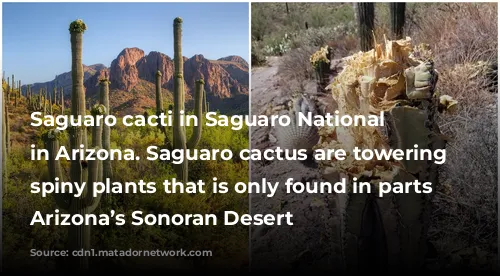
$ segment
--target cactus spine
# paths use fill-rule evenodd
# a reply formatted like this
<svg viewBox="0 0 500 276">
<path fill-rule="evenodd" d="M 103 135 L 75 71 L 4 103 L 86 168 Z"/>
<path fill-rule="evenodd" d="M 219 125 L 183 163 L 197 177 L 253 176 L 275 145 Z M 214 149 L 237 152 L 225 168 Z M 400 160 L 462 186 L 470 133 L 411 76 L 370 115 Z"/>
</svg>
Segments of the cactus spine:
<svg viewBox="0 0 500 276">
<path fill-rule="evenodd" d="M 402 39 L 403 37 L 403 32 L 405 21 L 405 13 L 406 3 L 402 2 L 400 3 L 390 3 L 391 28 L 395 39 Z"/>
<path fill-rule="evenodd" d="M 357 9 L 358 15 L 357 13 L 358 22 L 360 42 L 360 46 L 362 51 L 368 51 L 374 48 L 374 44 L 373 46 L 374 41 L 373 37 L 374 25 L 374 3 L 357 3 Z"/>
<path fill-rule="evenodd" d="M 106 73 L 106 77 L 100 80 L 100 91 L 99 95 L 100 99 L 100 104 L 104 106 L 105 114 L 102 115 L 110 115 L 109 100 L 109 81 Z M 102 131 L 102 147 L 106 150 L 110 151 L 110 134 L 111 130 L 109 125 L 104 125 Z M 103 161 L 103 179 L 112 178 L 112 169 L 111 160 L 108 159 Z M 61 93 L 62 98 L 63 93 Z M 62 107 L 64 104 L 62 102 Z"/>
<path fill-rule="evenodd" d="M 201 137 L 202 127 L 201 112 L 202 114 L 203 88 L 203 81 L 201 80 L 197 81 L 195 95 L 195 113 L 198 118 L 198 123 L 194 128 L 193 135 L 189 141 L 189 143 L 186 142 L 186 130 L 184 126 L 181 126 L 181 118 L 184 114 L 185 103 L 183 69 L 182 42 L 182 19 L 178 17 L 174 19 L 174 64 L 175 68 L 174 95 L 174 108 L 173 145 L 174 149 L 181 149 L 186 151 L 187 147 L 191 149 L 196 147 Z M 186 160 L 182 164 L 175 165 L 177 176 L 177 178 L 184 182 L 188 182 L 188 164 Z"/>
<path fill-rule="evenodd" d="M 76 197 L 71 194 L 56 194 L 56 202 L 58 206 L 72 214 L 77 214 L 84 215 L 93 212 L 97 207 L 101 196 L 93 197 L 94 182 L 101 180 L 99 173 L 99 160 L 92 160 L 88 162 L 80 160 L 72 160 L 70 170 L 70 181 L 80 183 L 86 183 L 85 191 L 82 196 Z M 85 115 L 85 97 L 83 87 L 82 44 L 83 33 L 86 29 L 86 26 L 82 20 L 76 20 L 70 24 L 69 30 L 71 35 L 72 61 L 72 83 L 73 81 L 71 113 L 74 116 L 80 116 Z M 71 226 L 68 231 L 68 246 L 69 250 L 78 250 L 82 249 L 86 250 L 90 248 L 90 225 L 79 225 L 77 226 Z M 87 146 L 87 141 L 83 138 L 86 134 L 86 129 L 81 127 L 72 127 L 70 130 L 70 145 L 72 149 L 80 148 L 81 144 L 85 149 Z M 58 147 L 59 136 L 55 130 L 50 130 L 45 136 L 46 145 L 50 156 L 54 156 L 55 151 Z M 49 170 L 51 178 L 61 177 L 60 170 L 60 164 L 53 158 L 49 158 Z M 92 145 L 97 149 L 101 142 L 101 128 L 96 125 L 93 129 L 93 135 Z M 82 269 L 88 269 L 88 256 L 74 258 L 75 262 L 72 266 Z M 105 113 L 106 108 L 102 105 L 97 105 L 91 110 L 94 116 Z"/>
</svg>

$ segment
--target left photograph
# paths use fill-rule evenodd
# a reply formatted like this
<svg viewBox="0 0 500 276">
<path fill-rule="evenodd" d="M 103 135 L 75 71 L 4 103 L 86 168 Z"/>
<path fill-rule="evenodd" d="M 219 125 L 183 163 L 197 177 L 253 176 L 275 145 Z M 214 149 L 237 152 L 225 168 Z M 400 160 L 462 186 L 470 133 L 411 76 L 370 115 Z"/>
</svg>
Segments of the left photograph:
<svg viewBox="0 0 500 276">
<path fill-rule="evenodd" d="M 191 193 L 189 189 L 197 189 L 196 181 L 212 182 L 214 176 L 223 176 L 228 185 L 249 181 L 249 162 L 237 159 L 222 162 L 218 160 L 188 160 L 175 155 L 175 150 L 216 149 L 231 149 L 235 152 L 249 147 L 248 130 L 245 126 L 237 130 L 221 126 L 207 127 L 202 123 L 208 111 L 218 115 L 246 115 L 249 111 L 249 3 L 84 3 L 3 3 L 2 38 L 2 172 L 3 272 L 22 272 L 102 270 L 143 270 L 180 271 L 215 270 L 246 271 L 248 267 L 248 226 L 209 225 L 210 219 L 228 210 L 241 214 L 249 213 L 248 194 L 216 193 L 207 188 L 205 193 Z M 186 115 L 198 121 L 197 125 L 184 125 L 181 118 Z M 75 117 L 85 118 L 80 127 L 73 126 Z M 187 184 L 175 188 L 175 180 Z M 164 119 L 167 124 L 153 124 Z M 83 185 L 92 182 L 100 185 Z"/>
</svg>

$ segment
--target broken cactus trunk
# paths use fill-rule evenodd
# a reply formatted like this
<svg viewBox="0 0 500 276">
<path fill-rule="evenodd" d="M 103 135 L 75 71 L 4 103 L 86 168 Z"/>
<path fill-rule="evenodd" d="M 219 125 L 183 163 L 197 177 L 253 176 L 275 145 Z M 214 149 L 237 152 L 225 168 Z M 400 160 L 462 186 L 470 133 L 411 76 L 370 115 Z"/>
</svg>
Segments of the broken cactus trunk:
<svg viewBox="0 0 500 276">
<path fill-rule="evenodd" d="M 431 58 L 421 58 L 429 52 L 420 53 L 411 44 L 411 38 L 385 42 L 366 52 L 360 52 L 344 59 L 345 66 L 328 87 L 338 105 L 340 114 L 353 116 L 360 115 L 379 114 L 383 111 L 385 115 L 384 127 L 361 126 L 341 127 L 323 127 L 319 129 L 320 140 L 315 149 L 342 149 L 349 153 L 345 160 L 321 161 L 320 166 L 326 179 L 332 181 L 338 181 L 340 177 L 346 178 L 348 183 L 355 181 L 369 182 L 371 186 L 371 193 L 353 193 L 352 184 L 348 188 L 349 192 L 338 195 L 337 208 L 341 213 L 341 236 L 343 256 L 347 271 L 359 272 L 363 269 L 391 271 L 409 271 L 421 268 L 425 261 L 430 209 L 430 194 L 412 192 L 386 194 L 382 197 L 378 196 L 378 185 L 381 181 L 388 182 L 432 182 L 433 191 L 438 183 L 437 165 L 432 161 L 394 160 L 355 160 L 353 152 L 354 148 L 375 150 L 388 149 L 427 149 L 433 150 L 444 149 L 445 145 L 436 123 L 436 114 L 440 105 L 440 98 L 433 92 L 438 77 Z"/>
</svg>

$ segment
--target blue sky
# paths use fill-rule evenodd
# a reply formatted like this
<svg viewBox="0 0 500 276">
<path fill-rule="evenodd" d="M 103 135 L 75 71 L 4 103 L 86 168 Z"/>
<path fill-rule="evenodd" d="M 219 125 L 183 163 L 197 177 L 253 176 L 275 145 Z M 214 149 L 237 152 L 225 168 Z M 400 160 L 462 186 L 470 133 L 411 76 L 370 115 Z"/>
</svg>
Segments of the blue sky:
<svg viewBox="0 0 500 276">
<path fill-rule="evenodd" d="M 83 51 L 83 64 L 88 65 L 101 63 L 108 67 L 124 48 L 137 47 L 147 52 L 158 51 L 173 57 L 173 19 L 178 16 L 183 17 L 183 55 L 189 57 L 199 53 L 210 59 L 216 59 L 230 55 L 238 55 L 249 61 L 249 36 L 248 3 L 89 3 L 3 3 L 2 41 L 3 45 L 2 62 L 2 69 L 8 77 L 13 74 L 25 84 L 52 80 L 58 74 L 71 70 L 71 58 L 69 25 L 73 20 L 81 19 L 87 24 L 87 30 L 84 34 Z"/>
</svg>

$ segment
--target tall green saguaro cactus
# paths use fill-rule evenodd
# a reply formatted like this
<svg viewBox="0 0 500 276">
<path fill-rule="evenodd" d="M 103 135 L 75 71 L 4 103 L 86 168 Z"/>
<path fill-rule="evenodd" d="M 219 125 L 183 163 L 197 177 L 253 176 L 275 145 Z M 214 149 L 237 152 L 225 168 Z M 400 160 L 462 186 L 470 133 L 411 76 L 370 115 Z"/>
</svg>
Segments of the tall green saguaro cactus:
<svg viewBox="0 0 500 276">
<path fill-rule="evenodd" d="M 2 115 L 4 119 L 2 121 L 2 135 L 4 135 L 2 141 L 2 180 L 3 190 L 6 191 L 7 168 L 7 146 L 8 140 L 6 140 L 7 136 L 6 137 L 7 129 L 7 122 L 6 101 L 6 91 L 3 91 L 2 94 L 3 99 L 2 100 Z"/>
<path fill-rule="evenodd" d="M 357 13 L 360 43 L 361 51 L 367 51 L 371 50 L 374 46 L 374 40 L 373 36 L 374 26 L 374 15 L 375 17 L 374 8 L 375 3 L 357 3 Z"/>
<path fill-rule="evenodd" d="M 8 102 L 9 104 L 8 98 L 9 93 L 7 93 L 4 97 L 3 101 L 4 103 L 3 108 L 4 106 L 4 112 L 3 114 L 4 118 L 3 122 L 5 123 L 5 131 L 3 132 L 4 138 L 4 144 L 6 148 L 5 150 L 6 152 L 6 156 L 5 154 L 6 158 L 10 152 L 10 128 L 9 115 L 9 111 Z"/>
<path fill-rule="evenodd" d="M 65 210 L 71 214 L 77 214 L 84 215 L 93 212 L 98 206 L 101 196 L 93 197 L 94 182 L 101 180 L 99 173 L 100 160 L 90 160 L 89 162 L 81 160 L 72 160 L 70 168 L 70 178 L 71 182 L 82 183 L 86 183 L 85 191 L 80 197 L 76 197 L 72 194 L 57 194 L 56 201 L 58 207 Z M 80 116 L 85 114 L 85 100 L 83 86 L 82 43 L 83 32 L 87 29 L 85 23 L 79 19 L 70 24 L 69 30 L 71 35 L 72 61 L 72 77 L 73 85 L 72 93 L 71 114 L 75 116 Z M 73 225 L 68 230 L 68 250 L 90 249 L 90 225 Z M 51 178 L 61 177 L 59 161 L 54 160 L 54 155 L 57 151 L 59 140 L 56 130 L 49 130 L 45 136 L 46 147 L 49 151 L 49 174 Z M 70 145 L 72 149 L 77 149 L 82 145 L 87 149 L 86 133 L 86 129 L 81 127 L 72 127 L 70 130 Z M 72 257 L 71 266 L 82 269 L 88 269 L 88 256 Z M 97 149 L 101 142 L 100 127 L 96 126 L 93 129 L 93 146 Z M 105 106 L 99 105 L 92 109 L 92 114 L 95 116 L 105 112 Z"/>
<path fill-rule="evenodd" d="M 185 126 L 181 125 L 181 116 L 183 116 L 185 107 L 184 96 L 183 60 L 182 51 L 182 19 L 178 17 L 174 19 L 174 64 L 175 68 L 174 95 L 174 106 L 173 147 L 176 149 L 181 149 L 185 151 L 188 148 L 192 149 L 196 147 L 200 139 L 202 130 L 202 120 L 201 120 L 203 96 L 204 92 L 203 87 L 204 82 L 201 80 L 197 81 L 195 95 L 195 113 L 198 118 L 198 123 L 194 128 L 193 135 L 189 141 L 189 144 L 186 140 L 186 131 Z M 179 179 L 186 183 L 188 179 L 188 164 L 186 160 L 182 163 L 175 166 L 178 180 Z"/>
<path fill-rule="evenodd" d="M 11 93 L 15 93 L 15 77 L 13 73 L 12 78 L 12 86 L 10 90 Z M 11 96 L 9 92 L 8 98 L 9 102 L 11 100 Z"/>
<path fill-rule="evenodd" d="M 83 34 L 86 29 L 86 26 L 84 22 L 80 20 L 76 20 L 70 24 L 71 43 L 72 61 L 72 81 L 71 104 L 71 115 L 78 116 L 84 116 L 86 107 L 84 85 L 83 86 L 84 78 L 84 73 L 82 61 L 82 48 Z M 86 128 L 81 128 L 78 140 L 73 140 L 73 143 L 77 143 L 75 148 L 82 144 L 87 148 L 87 137 Z"/>
<path fill-rule="evenodd" d="M 109 100 L 109 82 L 110 84 L 106 73 L 105 78 L 101 79 L 99 84 L 100 86 L 99 100 L 101 105 L 103 105 L 105 113 L 102 115 L 110 115 Z M 104 125 L 102 131 L 102 147 L 106 150 L 110 151 L 110 135 L 111 129 L 109 125 Z M 103 179 L 109 178 L 111 179 L 113 177 L 111 160 L 107 159 L 103 161 Z"/>
<path fill-rule="evenodd" d="M 174 115 L 173 124 L 174 122 L 173 131 L 173 147 L 176 149 L 181 149 L 186 151 L 186 138 L 185 127 L 181 125 L 181 117 L 183 114 L 185 108 L 184 101 L 184 88 L 183 67 L 182 44 L 182 19 L 178 17 L 174 19 L 174 66 L 175 70 L 174 74 Z M 187 182 L 188 176 L 188 166 L 187 162 L 182 162 L 181 164 L 175 165 L 177 176 L 182 181 Z"/>
<path fill-rule="evenodd" d="M 63 87 L 61 87 L 60 96 L 61 113 L 62 114 L 64 114 L 65 103 L 64 102 L 64 91 Z"/>
<path fill-rule="evenodd" d="M 14 106 L 17 107 L 18 105 L 18 97 L 19 99 L 18 94 L 19 94 L 18 91 L 15 91 L 14 94 Z"/>
<path fill-rule="evenodd" d="M 405 21 L 405 15 L 406 3 L 402 2 L 397 2 L 399 3 L 390 3 L 391 28 L 395 39 L 399 39 L 403 38 L 403 33 Z"/>
<path fill-rule="evenodd" d="M 161 82 L 162 74 L 160 70 L 159 69 L 156 73 L 156 91 L 155 89 L 156 97 L 156 105 L 157 115 L 158 115 L 163 112 L 164 112 L 163 103 L 162 93 L 161 90 Z"/>
</svg>

